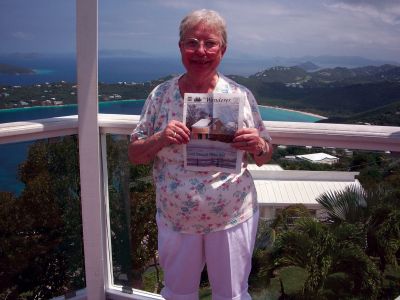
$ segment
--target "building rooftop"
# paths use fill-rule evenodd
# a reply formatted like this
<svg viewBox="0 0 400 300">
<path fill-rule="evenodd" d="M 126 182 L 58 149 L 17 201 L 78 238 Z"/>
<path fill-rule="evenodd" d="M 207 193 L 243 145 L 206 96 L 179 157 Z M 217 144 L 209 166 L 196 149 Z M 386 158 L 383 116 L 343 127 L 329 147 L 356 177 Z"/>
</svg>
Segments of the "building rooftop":
<svg viewBox="0 0 400 300">
<path fill-rule="evenodd" d="M 328 192 L 335 192 L 344 190 L 347 186 L 354 185 L 361 187 L 360 182 L 355 177 L 360 173 L 356 172 L 323 171 L 282 170 L 278 165 L 267 165 L 260 168 L 254 165 L 249 165 L 249 169 L 254 179 L 258 195 L 258 200 L 261 205 L 287 205 L 300 203 L 306 205 L 320 206 L 316 200 L 321 194 Z"/>
<path fill-rule="evenodd" d="M 319 162 L 325 160 L 337 160 L 338 158 L 334 156 L 330 155 L 326 153 L 311 153 L 313 154 L 296 155 L 297 158 L 299 158 L 310 161 L 315 162 Z"/>
</svg>

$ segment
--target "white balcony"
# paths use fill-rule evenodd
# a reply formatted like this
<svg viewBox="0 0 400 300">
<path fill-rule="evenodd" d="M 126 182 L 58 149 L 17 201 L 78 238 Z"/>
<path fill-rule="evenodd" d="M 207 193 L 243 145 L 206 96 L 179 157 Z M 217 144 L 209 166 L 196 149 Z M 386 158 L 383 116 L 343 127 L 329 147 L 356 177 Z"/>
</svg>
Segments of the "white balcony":
<svg viewBox="0 0 400 300">
<path fill-rule="evenodd" d="M 400 152 L 400 127 L 363 125 L 319 123 L 290 122 L 270 121 L 264 121 L 266 127 L 267 127 L 275 145 L 289 145 L 308 146 L 331 147 L 352 149 L 375 150 L 395 152 Z M 0 144 L 9 143 L 74 134 L 78 134 L 78 116 L 73 116 L 58 117 L 46 119 L 0 124 Z M 140 116 L 136 115 L 106 114 L 98 114 L 98 127 L 101 134 L 109 133 L 114 134 L 129 135 L 138 122 Z"/>
<path fill-rule="evenodd" d="M 81 172 L 81 190 L 90 189 L 93 184 L 91 180 L 85 181 L 82 176 L 85 172 L 90 172 L 92 178 L 100 177 L 100 184 L 103 188 L 99 192 L 98 200 L 93 198 L 89 192 L 87 196 L 82 192 L 81 196 L 82 210 L 82 220 L 84 231 L 85 259 L 86 271 L 86 281 L 87 289 L 76 292 L 75 299 L 98 299 L 99 294 L 106 296 L 110 299 L 162 299 L 159 295 L 133 289 L 131 294 L 124 293 L 122 287 L 113 284 L 111 251 L 110 246 L 110 227 L 108 207 L 108 194 L 101 191 L 107 191 L 107 166 L 105 142 L 105 134 L 129 135 L 137 123 L 140 116 L 99 114 L 97 131 L 100 143 L 92 146 L 99 149 L 100 159 L 94 165 L 90 160 L 91 153 L 81 153 L 80 166 Z M 277 122 L 264 122 L 276 145 L 296 145 L 370 150 L 389 151 L 393 153 L 400 152 L 400 127 L 358 125 Z M 31 121 L 0 124 L 0 144 L 28 141 L 45 138 L 56 137 L 74 134 L 79 134 L 79 127 L 78 116 L 67 116 Z M 95 291 L 95 296 L 91 290 L 92 284 L 101 287 L 101 291 Z M 100 249 L 98 256 L 92 254 L 92 249 Z M 96 267 L 101 269 L 101 273 L 93 273 Z M 93 174 L 93 170 L 100 170 L 98 175 Z M 93 208 L 99 207 L 97 211 Z"/>
</svg>

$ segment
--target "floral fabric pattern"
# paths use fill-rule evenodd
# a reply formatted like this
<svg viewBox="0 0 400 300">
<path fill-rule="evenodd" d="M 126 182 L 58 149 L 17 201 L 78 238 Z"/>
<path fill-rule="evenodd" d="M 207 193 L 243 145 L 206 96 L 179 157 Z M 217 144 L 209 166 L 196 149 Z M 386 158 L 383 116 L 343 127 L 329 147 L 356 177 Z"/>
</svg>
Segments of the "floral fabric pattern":
<svg viewBox="0 0 400 300">
<path fill-rule="evenodd" d="M 156 203 L 158 216 L 166 226 L 181 233 L 204 234 L 215 231 L 227 229 L 245 221 L 251 217 L 258 209 L 256 190 L 251 176 L 246 167 L 247 163 L 244 158 L 240 174 L 235 174 L 220 172 L 204 172 L 185 170 L 183 159 L 183 145 L 171 145 L 160 150 L 156 156 L 153 166 L 153 177 L 156 188 Z M 183 121 L 183 99 L 180 94 L 178 83 L 179 76 L 157 86 L 149 95 L 144 105 L 139 123 L 131 135 L 131 141 L 145 138 L 163 130 L 171 120 Z M 244 127 L 251 128 L 257 128 L 264 139 L 271 140 L 260 117 L 257 104 L 251 92 L 245 88 L 219 73 L 219 79 L 214 92 L 225 93 L 242 93 L 246 95 L 244 110 Z"/>
</svg>

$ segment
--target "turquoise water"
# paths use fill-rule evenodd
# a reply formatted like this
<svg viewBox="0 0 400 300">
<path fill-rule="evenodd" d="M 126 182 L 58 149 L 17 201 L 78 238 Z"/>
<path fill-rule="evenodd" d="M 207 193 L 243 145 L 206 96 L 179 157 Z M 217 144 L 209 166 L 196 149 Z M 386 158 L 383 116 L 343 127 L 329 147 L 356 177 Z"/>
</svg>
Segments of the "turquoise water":
<svg viewBox="0 0 400 300">
<path fill-rule="evenodd" d="M 34 71 L 36 75 L 46 75 L 54 73 L 54 70 L 50 69 L 33 69 L 33 71 Z"/>
<path fill-rule="evenodd" d="M 277 108 L 265 107 L 259 107 L 261 116 L 264 121 L 276 121 L 299 122 L 315 122 L 319 120 L 321 120 L 321 118 L 307 114 L 301 113 L 302 112 L 290 111 L 286 110 Z"/>
<path fill-rule="evenodd" d="M 23 188 L 23 184 L 17 179 L 18 165 L 26 159 L 27 152 L 29 147 L 33 142 L 25 142 L 21 143 L 17 143 L 0 145 L 0 191 L 7 191 L 19 194 Z M 42 107 L 20 108 L 0 110 L 0 123 L 22 121 L 77 114 L 77 105 L 66 105 L 64 106 L 52 106 Z M 99 113 L 122 114 L 130 114 L 135 115 L 140 114 L 145 100 L 121 100 L 119 101 L 100 102 L 99 107 Z M 314 122 L 320 119 L 318 118 L 297 112 L 283 110 L 275 108 L 264 107 L 260 107 L 260 113 L 263 120 L 274 121 L 283 121 Z"/>
<path fill-rule="evenodd" d="M 72 105 L 56 106 L 42 106 L 26 108 L 5 109 L 0 111 L 0 123 L 12 122 L 48 118 L 60 116 L 71 115 L 77 114 L 77 104 L 70 104 Z M 316 122 L 321 119 L 319 118 L 298 112 L 284 110 L 276 108 L 266 107 L 260 107 L 260 113 L 263 120 L 268 121 Z M 121 100 L 117 101 L 99 102 L 99 113 L 122 114 L 130 114 L 135 115 L 140 114 L 145 100 Z"/>
</svg>

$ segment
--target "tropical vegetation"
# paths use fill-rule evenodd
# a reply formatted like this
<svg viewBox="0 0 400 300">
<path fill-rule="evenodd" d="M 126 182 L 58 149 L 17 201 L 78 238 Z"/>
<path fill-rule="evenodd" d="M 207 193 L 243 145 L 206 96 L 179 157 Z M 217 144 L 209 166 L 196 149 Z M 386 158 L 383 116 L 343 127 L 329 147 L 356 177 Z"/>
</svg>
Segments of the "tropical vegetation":
<svg viewBox="0 0 400 300">
<path fill-rule="evenodd" d="M 264 278 L 264 284 L 269 283 L 272 277 L 280 277 L 280 272 L 289 267 L 297 267 L 304 271 L 305 279 L 301 288 L 295 291 L 288 292 L 285 287 L 287 281 L 281 279 L 281 286 L 280 295 L 281 299 L 391 299 L 400 294 L 400 270 L 398 266 L 398 261 L 400 257 L 400 231 L 399 204 L 400 198 L 391 192 L 382 190 L 376 191 L 366 191 L 359 188 L 351 187 L 342 192 L 322 194 L 317 201 L 327 210 L 327 219 L 322 221 L 316 220 L 305 213 L 305 208 L 298 207 L 289 207 L 283 210 L 272 224 L 264 228 L 260 234 L 265 237 L 269 237 L 270 244 L 259 244 L 255 255 L 259 264 L 263 261 L 268 261 L 268 265 L 262 265 L 254 269 L 255 277 Z M 255 293 L 261 288 L 259 280 L 254 286 Z"/>
<path fill-rule="evenodd" d="M 20 165 L 19 177 L 25 186 L 21 194 L 17 196 L 7 192 L 0 192 L 0 299 L 46 299 L 60 295 L 67 295 L 85 286 L 85 273 L 83 252 L 79 173 L 77 137 L 75 136 L 36 141 L 29 149 L 26 161 Z"/>
</svg>

